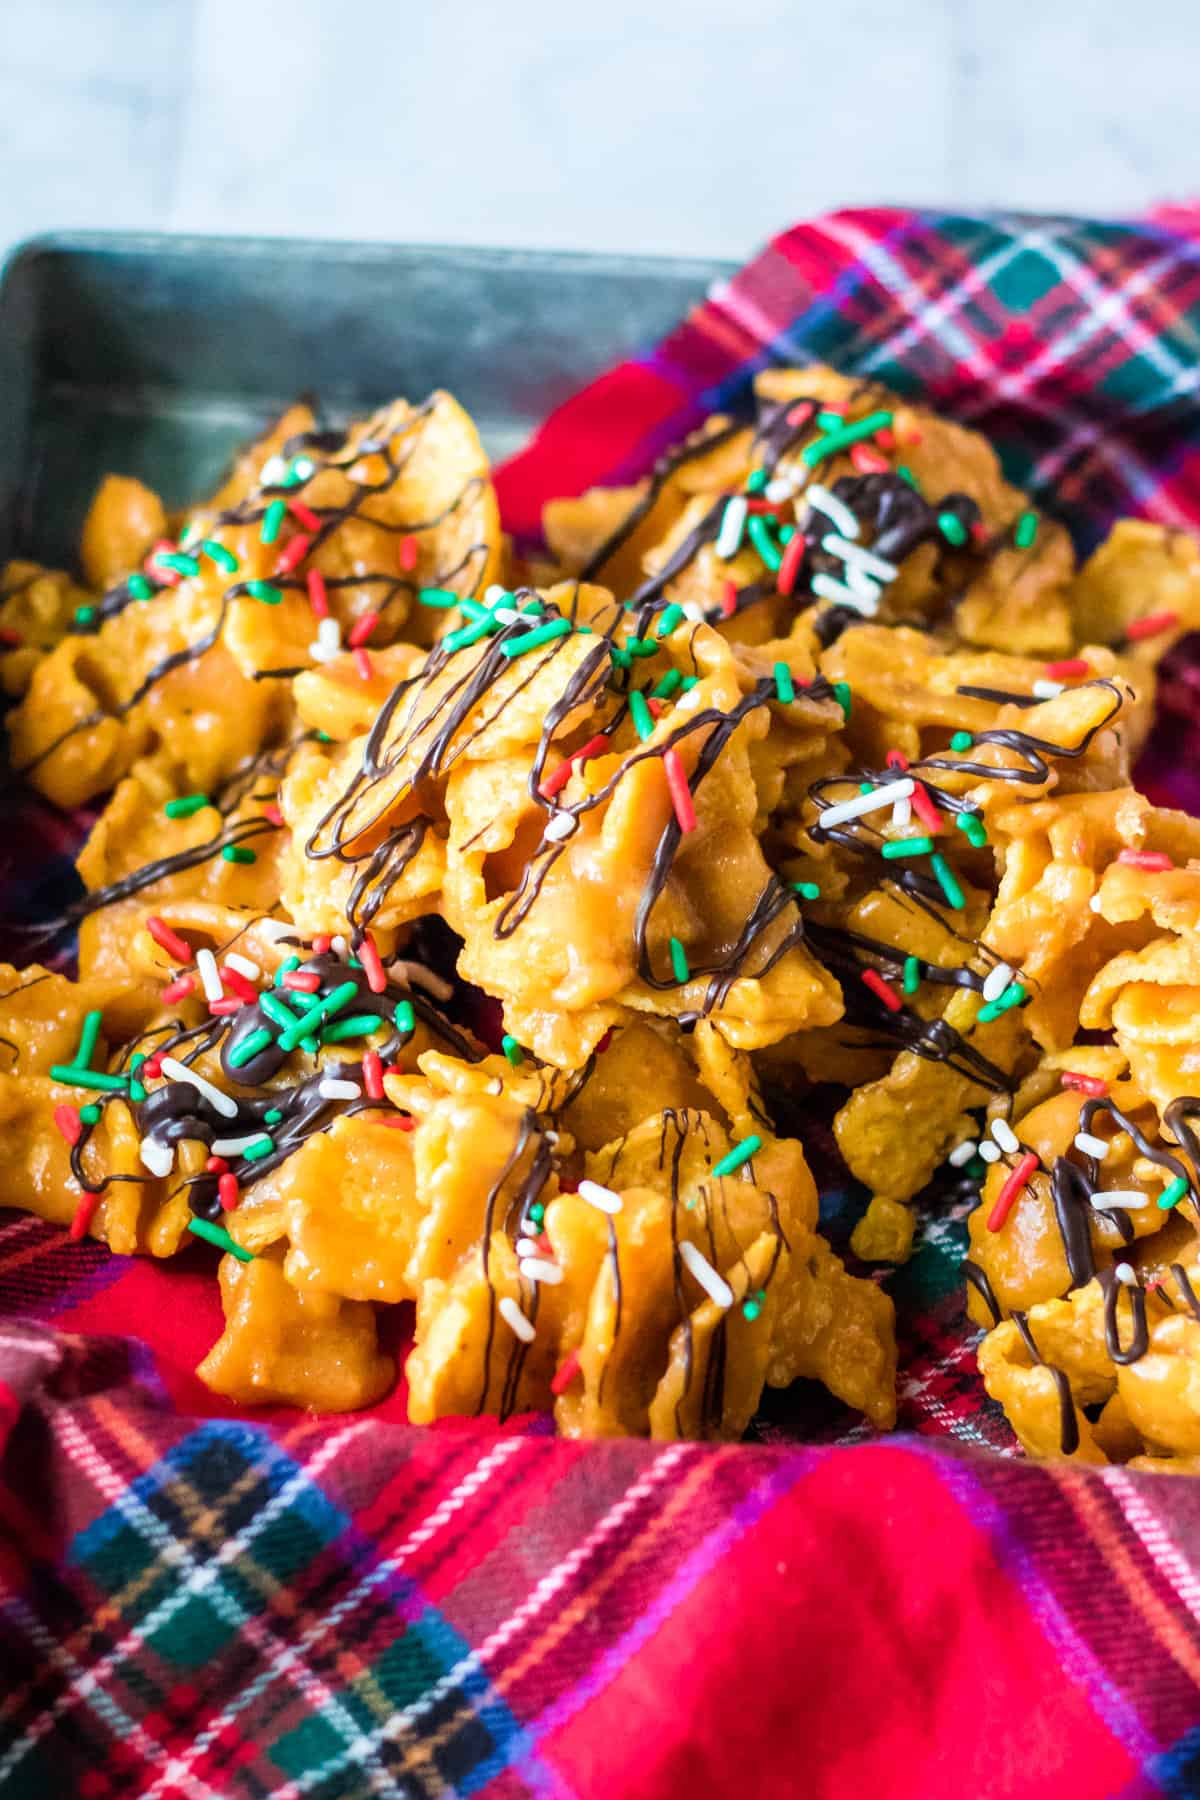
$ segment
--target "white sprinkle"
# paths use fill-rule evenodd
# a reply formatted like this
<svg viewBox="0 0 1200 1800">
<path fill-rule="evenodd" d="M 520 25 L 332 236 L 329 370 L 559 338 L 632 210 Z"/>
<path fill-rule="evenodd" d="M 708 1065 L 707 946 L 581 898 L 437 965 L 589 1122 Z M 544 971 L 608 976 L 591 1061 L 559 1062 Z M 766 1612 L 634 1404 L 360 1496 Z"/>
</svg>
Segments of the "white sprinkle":
<svg viewBox="0 0 1200 1800">
<path fill-rule="evenodd" d="M 163 1143 L 148 1135 L 140 1141 L 140 1156 L 143 1164 L 151 1173 L 160 1178 L 165 1177 L 170 1174 L 174 1165 L 175 1155 L 174 1148 Z"/>
<path fill-rule="evenodd" d="M 588 1179 L 579 1182 L 577 1191 L 580 1198 L 597 1209 L 608 1214 L 616 1214 L 622 1212 L 623 1204 L 621 1196 L 612 1190 Z"/>
<path fill-rule="evenodd" d="M 315 472 L 316 464 L 306 457 L 298 457 L 292 461 L 291 470 L 292 477 L 298 481 L 307 481 Z"/>
<path fill-rule="evenodd" d="M 685 615 L 692 623 L 701 624 L 706 622 L 705 610 L 700 603 L 693 601 L 683 602 L 683 610 Z"/>
<path fill-rule="evenodd" d="M 332 651 L 328 650 L 317 641 L 308 643 L 307 650 L 310 657 L 313 661 L 322 664 L 332 662 L 340 652 L 340 646 Z"/>
<path fill-rule="evenodd" d="M 321 1080 L 318 1089 L 319 1095 L 324 1098 L 353 1100 L 361 1097 L 362 1093 L 361 1085 L 352 1081 L 335 1078 Z"/>
<path fill-rule="evenodd" d="M 846 572 L 847 585 L 863 602 L 871 606 L 872 611 L 877 611 L 879 602 L 882 596 L 882 589 L 879 583 L 869 575 L 853 566 L 848 566 Z"/>
<path fill-rule="evenodd" d="M 286 477 L 286 465 L 281 455 L 273 454 L 261 467 L 259 477 L 260 485 L 266 487 L 277 486 Z"/>
<path fill-rule="evenodd" d="M 873 604 L 865 597 L 844 583 L 822 572 L 812 575 L 810 584 L 815 595 L 833 602 L 849 606 L 867 616 L 873 616 L 878 609 L 878 603 Z"/>
<path fill-rule="evenodd" d="M 197 950 L 195 959 L 205 996 L 210 1001 L 220 1001 L 224 996 L 224 991 L 213 952 L 208 948 Z"/>
<path fill-rule="evenodd" d="M 215 1139 L 211 1146 L 211 1153 L 218 1156 L 238 1156 L 248 1147 L 262 1142 L 268 1134 L 263 1129 L 249 1134 L 234 1138 Z"/>
<path fill-rule="evenodd" d="M 546 824 L 543 833 L 544 838 L 553 841 L 562 841 L 572 835 L 578 827 L 578 821 L 574 814 L 568 810 L 561 810 L 552 816 Z"/>
<path fill-rule="evenodd" d="M 337 618 L 328 615 L 320 620 L 317 631 L 317 640 L 325 650 L 337 653 L 341 647 L 341 625 Z"/>
<path fill-rule="evenodd" d="M 1065 691 L 1064 684 L 1046 679 L 1035 680 L 1032 686 L 1032 694 L 1043 701 L 1055 698 Z"/>
<path fill-rule="evenodd" d="M 717 556 L 723 560 L 730 560 L 739 550 L 747 518 L 748 504 L 745 496 L 735 496 L 727 502 L 723 513 L 715 547 Z"/>
<path fill-rule="evenodd" d="M 1020 1147 L 1019 1140 L 1009 1124 L 1005 1119 L 998 1117 L 992 1120 L 990 1128 L 993 1137 L 1003 1151 L 1012 1154 L 1018 1152 Z"/>
<path fill-rule="evenodd" d="M 330 948 L 336 956 L 343 960 L 347 957 L 349 949 L 348 939 L 340 934 L 331 938 Z"/>
<path fill-rule="evenodd" d="M 1132 1266 L 1127 1263 L 1116 1264 L 1115 1272 L 1116 1278 L 1124 1285 L 1132 1287 L 1138 1285 L 1138 1277 Z"/>
<path fill-rule="evenodd" d="M 844 538 L 856 540 L 860 537 L 859 521 L 851 509 L 823 486 L 813 483 L 804 491 L 804 498 L 809 506 L 822 512 L 830 519 Z"/>
<path fill-rule="evenodd" d="M 1110 1146 L 1108 1142 L 1088 1133 L 1080 1131 L 1074 1138 L 1074 1145 L 1084 1153 L 1099 1160 L 1104 1160 L 1108 1155 Z"/>
<path fill-rule="evenodd" d="M 264 918 L 257 922 L 256 928 L 271 944 L 277 944 L 285 940 L 294 938 L 296 934 L 296 925 L 284 921 Z"/>
<path fill-rule="evenodd" d="M 892 827 L 900 831 L 905 831 L 910 824 L 912 819 L 912 811 L 911 802 L 907 799 L 902 799 L 897 801 L 893 807 L 892 816 Z"/>
<path fill-rule="evenodd" d="M 563 1270 L 559 1265 L 540 1256 L 523 1259 L 521 1274 L 532 1282 L 555 1286 L 563 1281 Z"/>
<path fill-rule="evenodd" d="M 869 794 L 861 794 L 843 802 L 824 808 L 816 822 L 824 829 L 892 805 L 895 801 L 911 797 L 916 783 L 909 776 L 879 787 Z"/>
<path fill-rule="evenodd" d="M 493 609 L 495 618 L 502 624 L 507 625 L 515 622 L 522 616 L 515 608 L 507 606 L 498 606 Z"/>
<path fill-rule="evenodd" d="M 679 1251 L 681 1259 L 693 1277 L 715 1303 L 724 1310 L 733 1305 L 734 1295 L 729 1285 L 692 1243 L 686 1239 L 680 1242 Z"/>
<path fill-rule="evenodd" d="M 1109 1210 L 1115 1208 L 1126 1210 L 1138 1210 L 1148 1207 L 1151 1203 L 1150 1197 L 1137 1190 L 1128 1190 L 1114 1189 L 1098 1191 L 1091 1196 L 1091 1205 L 1097 1210 Z"/>
<path fill-rule="evenodd" d="M 982 997 L 985 1003 L 993 1002 L 1005 991 L 1013 977 L 1013 971 L 1009 963 L 1003 962 L 991 970 L 985 979 L 982 990 Z"/>
<path fill-rule="evenodd" d="M 519 1339 L 526 1343 L 532 1342 L 536 1335 L 535 1327 L 512 1298 L 505 1296 L 499 1301 L 498 1312 Z"/>
<path fill-rule="evenodd" d="M 205 1097 L 219 1114 L 227 1118 L 235 1118 L 239 1115 L 237 1103 L 231 1097 L 190 1067 L 170 1056 L 162 1056 L 159 1060 L 159 1065 L 164 1075 L 171 1079 L 189 1084 Z"/>
<path fill-rule="evenodd" d="M 957 1167 L 963 1166 L 977 1152 L 977 1142 L 973 1140 L 964 1140 L 955 1147 L 950 1153 L 947 1160 L 952 1166 Z"/>
<path fill-rule="evenodd" d="M 855 566 L 867 574 L 875 576 L 884 581 L 894 580 L 899 572 L 896 565 L 865 547 L 835 533 L 829 533 L 822 540 L 822 548 L 830 553 L 841 557 L 849 565 Z"/>
<path fill-rule="evenodd" d="M 486 590 L 483 597 L 484 604 L 493 608 L 499 601 L 509 597 L 509 591 L 502 584 L 492 583 Z"/>
<path fill-rule="evenodd" d="M 536 1241 L 527 1237 L 523 1237 L 516 1242 L 515 1249 L 517 1257 L 522 1259 L 527 1257 L 540 1255 L 540 1248 Z"/>
<path fill-rule="evenodd" d="M 990 1164 L 1000 1161 L 1001 1150 L 992 1142 L 985 1140 L 979 1144 L 979 1154 L 984 1161 Z"/>
<path fill-rule="evenodd" d="M 453 986 L 421 963 L 396 959 L 389 966 L 389 973 L 398 974 L 412 985 L 422 987 L 435 997 L 444 1000 L 451 998 L 454 992 Z"/>
<path fill-rule="evenodd" d="M 260 965 L 250 959 L 235 952 L 226 953 L 225 960 L 229 967 L 251 980 L 257 980 L 261 975 Z"/>
<path fill-rule="evenodd" d="M 767 485 L 763 491 L 765 499 L 775 504 L 786 501 L 794 495 L 797 489 L 793 480 L 786 476 L 776 476 Z"/>
<path fill-rule="evenodd" d="M 1100 913 L 1102 906 L 1102 902 L 1100 894 L 1095 894 L 1089 900 L 1089 909 L 1095 913 Z"/>
</svg>

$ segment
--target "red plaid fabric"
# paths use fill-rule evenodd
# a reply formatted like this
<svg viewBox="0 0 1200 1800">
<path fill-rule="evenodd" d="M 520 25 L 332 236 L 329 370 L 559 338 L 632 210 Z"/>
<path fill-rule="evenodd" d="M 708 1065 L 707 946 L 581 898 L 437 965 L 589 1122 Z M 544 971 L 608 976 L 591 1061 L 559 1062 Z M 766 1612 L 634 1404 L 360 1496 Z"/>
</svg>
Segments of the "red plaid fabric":
<svg viewBox="0 0 1200 1800">
<path fill-rule="evenodd" d="M 228 1418 L 191 1371 L 220 1328 L 211 1257 L 199 1248 L 167 1269 L 121 1259 L 20 1216 L 0 1226 L 0 1795 L 166 1797 L 436 1795 L 651 1800 L 678 1795 L 1190 1795 L 1200 1792 L 1200 1484 L 1023 1461 L 978 1385 L 958 1280 L 968 1199 L 931 1200 L 914 1262 L 888 1279 L 901 1317 L 901 1436 L 880 1442 L 815 1393 L 775 1396 L 743 1446 L 560 1443 L 541 1419 L 409 1429 L 400 1392 L 368 1415 L 325 1420 L 268 1409 Z M 545 497 L 635 475 L 714 406 L 740 407 L 761 366 L 813 356 L 875 376 L 991 433 L 1016 477 L 1088 547 L 1122 511 L 1200 526 L 1200 255 L 1184 219 L 1139 226 L 875 210 L 835 214 L 783 234 L 671 334 L 570 401 L 499 475 L 508 528 L 534 537 Z M 0 898 L 10 921 L 58 908 L 81 825 L 7 793 Z M 1141 779 L 1154 796 L 1200 811 L 1194 665 L 1183 647 L 1164 682 L 1165 715 Z M 825 1229 L 842 1244 L 864 1199 L 836 1168 L 823 1124 L 812 1122 Z"/>
</svg>

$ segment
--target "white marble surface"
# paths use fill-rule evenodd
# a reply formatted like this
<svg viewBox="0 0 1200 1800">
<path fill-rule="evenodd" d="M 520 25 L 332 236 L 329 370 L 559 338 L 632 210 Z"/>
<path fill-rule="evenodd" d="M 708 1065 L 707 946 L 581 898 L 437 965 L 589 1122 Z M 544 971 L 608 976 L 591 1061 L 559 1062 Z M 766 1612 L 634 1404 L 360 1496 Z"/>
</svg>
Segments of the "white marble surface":
<svg viewBox="0 0 1200 1800">
<path fill-rule="evenodd" d="M 1117 212 L 1200 193 L 1195 118 L 1200 16 L 1194 0 L 1158 0 L 1153 8 L 1086 0 L 843 0 L 831 7 L 800 0 L 610 0 L 586 7 L 556 0 L 0 0 L 0 246 L 55 226 L 121 227 L 744 254 L 783 223 L 828 206 L 881 200 Z"/>
</svg>

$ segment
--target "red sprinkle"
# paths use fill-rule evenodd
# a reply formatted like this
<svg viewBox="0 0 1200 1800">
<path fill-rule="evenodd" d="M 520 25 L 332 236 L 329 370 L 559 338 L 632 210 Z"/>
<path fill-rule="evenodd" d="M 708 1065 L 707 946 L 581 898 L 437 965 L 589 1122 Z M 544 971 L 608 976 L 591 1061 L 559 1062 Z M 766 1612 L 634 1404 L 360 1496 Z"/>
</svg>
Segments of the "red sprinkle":
<svg viewBox="0 0 1200 1800">
<path fill-rule="evenodd" d="M 159 583 L 174 586 L 180 583 L 182 577 L 178 570 L 167 567 L 159 567 L 157 557 L 162 553 L 175 554 L 178 547 L 169 540 L 159 540 L 144 560 L 143 568 L 150 577 Z"/>
<path fill-rule="evenodd" d="M 885 764 L 889 768 L 901 771 L 907 771 L 910 765 L 907 757 L 897 749 L 888 749 L 885 758 Z"/>
<path fill-rule="evenodd" d="M 995 1203 L 986 1223 L 989 1231 L 998 1232 L 1003 1226 L 1016 1200 L 1027 1184 L 1032 1174 L 1038 1168 L 1038 1158 L 1034 1153 L 1026 1151 L 1008 1176 L 1000 1190 Z"/>
<path fill-rule="evenodd" d="M 326 586 L 324 575 L 318 568 L 309 569 L 307 580 L 307 586 L 311 610 L 318 619 L 329 617 L 329 611 Z"/>
<path fill-rule="evenodd" d="M 205 1165 L 206 1172 L 210 1174 L 222 1174 L 228 1171 L 229 1165 L 224 1156 L 210 1155 L 207 1159 Z"/>
<path fill-rule="evenodd" d="M 386 991 L 387 980 L 378 949 L 370 934 L 366 934 L 358 947 L 358 955 L 364 971 L 370 991 L 379 994 Z"/>
<path fill-rule="evenodd" d="M 1092 673 L 1092 665 L 1084 658 L 1068 658 L 1045 664 L 1045 672 L 1048 677 L 1055 679 L 1066 679 L 1086 676 Z"/>
<path fill-rule="evenodd" d="M 385 1096 L 384 1092 L 381 1059 L 376 1051 L 366 1051 L 362 1059 L 362 1069 L 364 1088 L 367 1098 L 377 1101 L 382 1100 Z"/>
<path fill-rule="evenodd" d="M 786 546 L 777 574 L 777 593 L 790 596 L 793 591 L 807 544 L 804 534 L 796 530 Z"/>
<path fill-rule="evenodd" d="M 86 1234 L 101 1198 L 100 1193 L 85 1193 L 81 1199 L 69 1229 L 69 1238 L 78 1242 Z"/>
<path fill-rule="evenodd" d="M 609 740 L 602 734 L 594 737 L 570 756 L 556 769 L 544 778 L 538 789 L 539 795 L 544 798 L 553 798 L 568 781 L 577 764 L 610 748 Z"/>
<path fill-rule="evenodd" d="M 552 1393 L 556 1396 L 562 1394 L 575 1378 L 580 1369 L 580 1359 L 579 1352 L 576 1348 L 562 1363 L 552 1378 L 550 1385 Z"/>
<path fill-rule="evenodd" d="M 232 1211 L 237 1207 L 240 1197 L 239 1183 L 236 1176 L 231 1172 L 225 1172 L 220 1175 L 218 1183 L 218 1196 L 221 1207 L 226 1211 Z"/>
<path fill-rule="evenodd" d="M 238 1012 L 245 1002 L 238 998 L 223 998 L 209 1003 L 210 1015 L 219 1017 L 230 1016 Z"/>
<path fill-rule="evenodd" d="M 322 522 L 318 514 L 300 500 L 291 498 L 288 502 L 288 509 L 308 533 L 315 533 L 321 529 Z"/>
<path fill-rule="evenodd" d="M 282 986 L 292 991 L 315 992 L 320 988 L 320 975 L 314 971 L 293 970 L 285 973 L 282 977 Z"/>
<path fill-rule="evenodd" d="M 1124 849 L 1118 855 L 1116 859 L 1117 863 L 1141 870 L 1159 872 L 1173 869 L 1175 865 L 1172 858 L 1165 853 Z"/>
<path fill-rule="evenodd" d="M 604 1033 L 601 1038 L 597 1043 L 596 1050 L 597 1055 L 603 1054 L 610 1046 L 614 1033 L 614 1028 L 610 1026 Z"/>
<path fill-rule="evenodd" d="M 304 558 L 311 546 L 311 539 L 308 535 L 301 533 L 292 538 L 277 559 L 274 573 L 279 574 L 287 574 L 292 572 Z"/>
<path fill-rule="evenodd" d="M 786 414 L 786 423 L 790 426 L 797 427 L 805 423 L 812 417 L 815 410 L 814 405 L 811 401 L 801 401 L 792 406 Z M 828 410 L 835 410 L 831 406 Z"/>
<path fill-rule="evenodd" d="M 861 441 L 851 446 L 850 457 L 853 465 L 860 473 L 889 473 L 892 465 L 879 451 L 866 442 Z"/>
<path fill-rule="evenodd" d="M 365 647 L 359 646 L 353 650 L 353 656 L 358 673 L 361 679 L 369 682 L 373 676 L 373 668 L 369 652 Z"/>
<path fill-rule="evenodd" d="M 388 1128 L 402 1130 L 407 1132 L 414 1130 L 415 1122 L 410 1115 L 397 1115 L 393 1116 L 384 1116 L 377 1121 Z"/>
<path fill-rule="evenodd" d="M 325 954 L 330 950 L 332 940 L 330 935 L 322 933 L 314 936 L 311 941 L 311 947 L 314 954 L 320 955 Z"/>
<path fill-rule="evenodd" d="M 278 806 L 272 802 L 263 806 L 263 817 L 276 828 L 282 828 L 285 822 L 282 814 Z"/>
<path fill-rule="evenodd" d="M 896 442 L 895 434 L 890 426 L 883 426 L 874 433 L 875 442 L 885 449 L 894 449 Z"/>
<path fill-rule="evenodd" d="M 145 922 L 146 928 L 152 938 L 174 961 L 185 964 L 190 963 L 193 959 L 192 947 L 176 933 L 158 915 L 147 916 Z"/>
<path fill-rule="evenodd" d="M 1085 1093 L 1093 1097 L 1102 1097 L 1108 1093 L 1108 1083 L 1100 1078 L 1095 1078 L 1079 1072 L 1063 1071 L 1060 1078 L 1062 1087 Z"/>
<path fill-rule="evenodd" d="M 890 1012 L 900 1012 L 903 1008 L 903 1002 L 890 985 L 873 968 L 861 971 L 861 978 L 864 984 L 885 1006 Z"/>
<path fill-rule="evenodd" d="M 731 579 L 726 579 L 723 585 L 720 604 L 722 616 L 727 618 L 736 615 L 738 591 L 736 583 Z"/>
<path fill-rule="evenodd" d="M 60 1133 L 69 1146 L 73 1147 L 78 1143 L 82 1133 L 82 1123 L 77 1110 L 69 1105 L 63 1104 L 56 1107 L 53 1112 L 53 1120 Z"/>
<path fill-rule="evenodd" d="M 1134 642 L 1157 635 L 1173 627 L 1178 622 L 1179 614 L 1175 611 L 1163 611 L 1132 622 L 1126 629 L 1126 641 Z"/>
<path fill-rule="evenodd" d="M 220 965 L 220 976 L 225 985 L 233 990 L 244 1002 L 253 1003 L 258 1000 L 258 991 L 248 978 L 226 965 Z"/>
<path fill-rule="evenodd" d="M 398 549 L 399 566 L 403 572 L 410 572 L 415 568 L 418 559 L 419 547 L 417 538 L 411 534 L 407 534 L 401 538 Z"/>
<path fill-rule="evenodd" d="M 186 973 L 177 978 L 162 989 L 160 999 L 165 1004 L 170 1005 L 194 992 L 196 985 L 196 979 L 192 974 Z"/>
<path fill-rule="evenodd" d="M 915 783 L 911 799 L 912 809 L 932 831 L 939 831 L 943 823 L 942 815 L 932 800 L 926 788 L 919 781 Z"/>
<path fill-rule="evenodd" d="M 140 1072 L 142 1079 L 158 1079 L 161 1075 L 161 1063 L 158 1054 L 148 1058 L 142 1067 Z"/>
<path fill-rule="evenodd" d="M 664 752 L 663 761 L 667 782 L 676 816 L 681 832 L 687 834 L 696 828 L 696 816 L 687 776 L 677 750 L 670 748 Z"/>
<path fill-rule="evenodd" d="M 662 714 L 664 703 L 660 698 L 656 698 L 652 696 L 646 696 L 646 701 L 647 709 L 653 718 L 657 720 Z"/>
<path fill-rule="evenodd" d="M 355 623 L 348 636 L 347 641 L 351 648 L 355 648 L 367 642 L 379 620 L 379 611 L 368 611 Z"/>
</svg>

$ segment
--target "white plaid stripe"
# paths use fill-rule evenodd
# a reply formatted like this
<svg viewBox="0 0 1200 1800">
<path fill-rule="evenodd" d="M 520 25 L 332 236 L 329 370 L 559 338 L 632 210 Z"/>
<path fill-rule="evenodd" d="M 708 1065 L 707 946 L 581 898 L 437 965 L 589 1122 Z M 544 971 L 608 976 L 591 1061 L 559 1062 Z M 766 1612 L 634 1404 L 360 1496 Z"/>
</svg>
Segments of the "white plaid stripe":
<svg viewBox="0 0 1200 1800">
<path fill-rule="evenodd" d="M 1175 1541 L 1161 1516 L 1148 1505 L 1140 1485 L 1123 1469 L 1110 1468 L 1101 1472 L 1101 1478 L 1116 1497 L 1125 1516 L 1163 1577 L 1196 1620 L 1200 1622 L 1200 1578 Z"/>
<path fill-rule="evenodd" d="M 245 1709 L 257 1703 L 275 1682 L 289 1675 L 325 1639 L 333 1635 L 341 1624 L 374 1590 L 400 1571 L 408 1560 L 433 1539 L 463 1506 L 484 1488 L 489 1480 L 521 1448 L 521 1438 L 504 1438 L 478 1461 L 452 1492 L 445 1497 L 423 1523 L 410 1533 L 392 1556 L 377 1563 L 353 1590 L 306 1630 L 294 1643 L 283 1647 L 272 1663 L 265 1662 L 261 1673 L 230 1699 L 221 1716 L 197 1735 L 183 1759 L 186 1766 L 203 1754 Z M 348 1719 L 339 1706 L 337 1724 L 348 1746 L 359 1741 L 360 1728 L 356 1720 Z M 158 1781 L 145 1794 L 141 1800 L 155 1800 L 163 1791 Z"/>
</svg>

